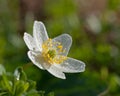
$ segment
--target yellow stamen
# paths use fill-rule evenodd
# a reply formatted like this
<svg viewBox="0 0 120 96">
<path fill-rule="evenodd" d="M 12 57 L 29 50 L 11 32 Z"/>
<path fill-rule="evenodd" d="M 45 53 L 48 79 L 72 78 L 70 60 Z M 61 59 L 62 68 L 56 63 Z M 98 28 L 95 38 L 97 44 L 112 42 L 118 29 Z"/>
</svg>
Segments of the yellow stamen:
<svg viewBox="0 0 120 96">
<path fill-rule="evenodd" d="M 63 47 L 60 42 L 53 42 L 52 39 L 49 39 L 42 44 L 42 50 L 43 48 L 42 53 L 42 55 L 47 62 L 51 64 L 55 64 L 53 63 L 57 64 L 60 64 L 66 60 L 68 58 L 65 56 L 59 54 L 62 53 L 63 53 Z"/>
</svg>

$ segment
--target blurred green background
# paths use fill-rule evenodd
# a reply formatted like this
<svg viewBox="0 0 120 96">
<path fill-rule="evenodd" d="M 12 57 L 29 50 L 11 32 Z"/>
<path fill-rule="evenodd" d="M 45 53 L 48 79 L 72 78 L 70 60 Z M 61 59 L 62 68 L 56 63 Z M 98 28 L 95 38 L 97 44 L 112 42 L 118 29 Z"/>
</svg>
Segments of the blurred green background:
<svg viewBox="0 0 120 96">
<path fill-rule="evenodd" d="M 120 96 L 120 0 L 0 0 L 0 63 L 3 64 L 8 72 L 13 72 L 15 68 L 19 66 L 23 66 L 24 70 L 27 74 L 28 78 L 37 82 L 37 90 L 44 90 L 47 92 L 54 91 L 56 96 Z M 39 20 L 45 23 L 49 36 L 53 38 L 63 33 L 67 33 L 71 35 L 73 39 L 73 44 L 69 53 L 69 56 L 76 59 L 84 61 L 86 64 L 86 68 L 85 72 L 81 73 L 73 74 L 66 74 L 67 80 L 62 80 L 57 78 L 53 76 L 46 71 L 41 70 L 34 65 L 30 66 L 29 65 L 31 62 L 27 56 L 28 49 L 25 44 L 23 40 L 23 34 L 25 31 L 32 34 L 33 28 L 32 29 L 34 20 Z"/>
</svg>

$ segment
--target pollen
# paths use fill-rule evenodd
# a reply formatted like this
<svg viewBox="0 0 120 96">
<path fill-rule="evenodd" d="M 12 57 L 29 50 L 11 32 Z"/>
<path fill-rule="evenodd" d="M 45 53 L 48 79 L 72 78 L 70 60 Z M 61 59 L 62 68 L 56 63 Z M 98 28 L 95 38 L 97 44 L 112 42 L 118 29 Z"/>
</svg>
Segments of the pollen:
<svg viewBox="0 0 120 96">
<path fill-rule="evenodd" d="M 53 43 L 52 39 L 50 39 L 46 40 L 44 43 L 43 41 L 42 48 L 42 55 L 47 62 L 51 64 L 60 64 L 64 62 L 67 58 L 68 57 L 62 55 L 60 54 L 66 51 L 62 49 L 64 48 L 63 47 L 61 43 L 60 42 L 56 42 L 54 41 Z"/>
</svg>

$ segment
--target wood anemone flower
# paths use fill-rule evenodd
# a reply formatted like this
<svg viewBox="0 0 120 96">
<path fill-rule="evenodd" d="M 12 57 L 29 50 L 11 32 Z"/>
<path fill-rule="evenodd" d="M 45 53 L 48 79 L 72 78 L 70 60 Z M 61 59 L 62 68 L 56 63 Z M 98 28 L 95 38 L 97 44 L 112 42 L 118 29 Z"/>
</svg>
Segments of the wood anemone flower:
<svg viewBox="0 0 120 96">
<path fill-rule="evenodd" d="M 29 34 L 28 33 L 24 33 L 24 37 L 23 37 L 26 44 L 29 49 L 28 54 L 28 56 L 33 63 L 35 65 L 41 69 L 46 70 L 50 73 L 56 77 L 63 79 L 67 79 L 66 78 L 64 73 L 74 73 L 83 72 L 85 70 L 85 66 L 84 62 L 68 57 L 67 56 L 68 53 L 72 43 L 72 39 L 70 35 L 66 34 L 63 34 L 59 36 L 52 39 L 49 38 L 45 27 L 43 23 L 41 22 L 35 21 L 33 27 L 33 37 Z"/>
</svg>

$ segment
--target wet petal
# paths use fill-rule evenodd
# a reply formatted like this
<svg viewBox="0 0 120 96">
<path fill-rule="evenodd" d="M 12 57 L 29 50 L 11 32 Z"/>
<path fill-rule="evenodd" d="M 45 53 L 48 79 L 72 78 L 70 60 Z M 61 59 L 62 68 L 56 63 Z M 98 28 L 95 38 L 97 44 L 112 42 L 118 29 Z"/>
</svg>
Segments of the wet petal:
<svg viewBox="0 0 120 96">
<path fill-rule="evenodd" d="M 49 69 L 46 70 L 51 73 L 53 75 L 58 78 L 65 79 L 66 79 L 65 75 L 60 69 L 55 66 L 53 65 L 55 64 L 51 65 Z"/>
<path fill-rule="evenodd" d="M 65 57 L 68 53 L 72 43 L 72 39 L 70 35 L 66 34 L 62 34 L 64 35 L 61 35 L 53 39 L 54 42 L 56 42 L 56 41 L 61 43 L 63 47 L 63 51 L 64 50 L 66 51 L 60 55 L 65 55 Z"/>
<path fill-rule="evenodd" d="M 40 49 L 41 51 L 42 43 L 48 39 L 48 35 L 45 27 L 43 23 L 41 22 L 35 21 L 34 23 L 33 32 L 33 36 L 35 40 L 37 45 Z"/>
<path fill-rule="evenodd" d="M 38 50 L 38 49 L 35 42 L 33 38 L 30 34 L 26 33 L 25 32 L 23 38 L 27 46 L 30 50 Z"/>
<path fill-rule="evenodd" d="M 67 60 L 62 63 L 64 64 L 56 64 L 56 67 L 60 68 L 63 72 L 70 73 L 76 73 L 85 71 L 85 63 L 81 61 L 71 58 L 68 58 Z"/>
</svg>

